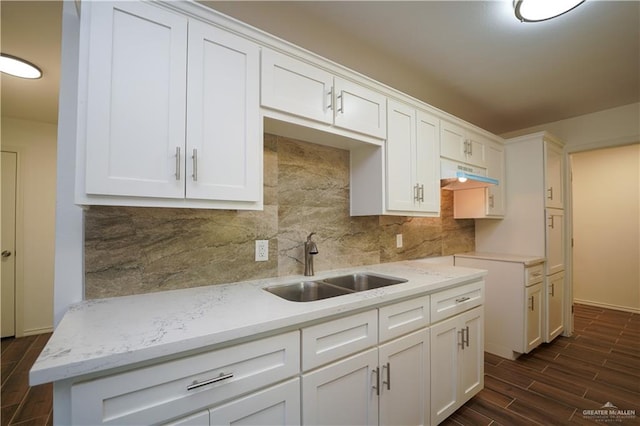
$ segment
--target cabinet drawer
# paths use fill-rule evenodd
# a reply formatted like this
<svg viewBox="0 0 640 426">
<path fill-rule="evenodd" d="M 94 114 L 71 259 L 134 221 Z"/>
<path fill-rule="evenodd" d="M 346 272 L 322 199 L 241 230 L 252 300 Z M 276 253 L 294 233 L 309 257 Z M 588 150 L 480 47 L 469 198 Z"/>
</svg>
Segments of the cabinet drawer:
<svg viewBox="0 0 640 426">
<path fill-rule="evenodd" d="M 389 340 L 429 325 L 429 295 L 409 300 L 380 308 L 379 311 L 379 341 L 381 342 Z"/>
<path fill-rule="evenodd" d="M 430 309 L 431 317 L 431 322 L 434 323 L 472 308 L 480 305 L 484 303 L 484 281 L 480 280 L 472 283 L 439 292 L 431 295 Z"/>
<path fill-rule="evenodd" d="M 375 346 L 378 342 L 377 309 L 330 321 L 302 329 L 302 366 L 304 371 L 311 369 L 367 348 Z"/>
<path fill-rule="evenodd" d="M 263 387 L 299 373 L 299 332 L 292 332 L 213 351 L 73 385 L 71 391 L 71 412 L 73 424 L 150 424 L 191 412 L 218 403 L 249 391 Z"/>
<path fill-rule="evenodd" d="M 542 263 L 537 265 L 529 267 L 525 269 L 525 287 L 542 281 L 544 276 L 544 263 Z"/>
</svg>

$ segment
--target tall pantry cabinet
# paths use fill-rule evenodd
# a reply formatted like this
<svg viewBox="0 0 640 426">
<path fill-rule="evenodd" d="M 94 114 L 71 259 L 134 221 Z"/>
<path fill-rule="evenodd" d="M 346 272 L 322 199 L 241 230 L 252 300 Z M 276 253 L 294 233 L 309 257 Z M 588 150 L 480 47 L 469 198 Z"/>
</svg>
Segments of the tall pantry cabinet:
<svg viewBox="0 0 640 426">
<path fill-rule="evenodd" d="M 538 256 L 546 258 L 543 285 L 543 315 L 544 341 L 548 343 L 564 331 L 565 287 L 564 275 L 566 238 L 564 220 L 564 169 L 563 142 L 546 132 L 541 132 L 506 140 L 505 145 L 506 175 L 508 179 L 506 190 L 506 202 L 509 210 L 502 221 L 476 221 L 476 251 Z"/>
</svg>

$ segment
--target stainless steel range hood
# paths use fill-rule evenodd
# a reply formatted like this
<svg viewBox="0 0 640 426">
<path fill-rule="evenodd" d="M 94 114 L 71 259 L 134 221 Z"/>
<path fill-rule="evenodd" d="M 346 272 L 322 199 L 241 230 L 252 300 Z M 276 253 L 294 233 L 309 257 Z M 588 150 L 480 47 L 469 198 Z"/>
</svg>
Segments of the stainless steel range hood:
<svg viewBox="0 0 640 426">
<path fill-rule="evenodd" d="M 487 172 L 484 168 L 456 162 L 449 160 L 441 159 L 441 188 L 449 190 L 458 190 L 479 188 L 483 188 L 499 184 L 498 180 L 487 176 Z"/>
</svg>

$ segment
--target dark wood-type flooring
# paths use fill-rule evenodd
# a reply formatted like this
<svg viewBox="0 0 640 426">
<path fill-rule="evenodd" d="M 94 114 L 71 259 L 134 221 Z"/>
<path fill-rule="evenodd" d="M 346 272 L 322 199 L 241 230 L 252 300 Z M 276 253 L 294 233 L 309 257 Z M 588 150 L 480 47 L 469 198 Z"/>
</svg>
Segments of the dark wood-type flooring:
<svg viewBox="0 0 640 426">
<path fill-rule="evenodd" d="M 640 315 L 580 305 L 575 306 L 575 328 L 573 337 L 560 337 L 513 361 L 485 353 L 485 388 L 477 395 L 445 421 L 442 425 L 534 425 L 605 424 L 640 425 Z M 52 385 L 48 384 L 28 387 L 28 371 L 49 338 L 50 334 L 15 339 L 11 338 L 1 339 L 1 425 L 24 425 L 35 426 L 52 424 Z M 609 402 L 623 410 L 635 410 L 637 417 L 618 420 L 610 418 L 597 420 L 583 415 L 583 410 L 598 409 Z"/>
</svg>

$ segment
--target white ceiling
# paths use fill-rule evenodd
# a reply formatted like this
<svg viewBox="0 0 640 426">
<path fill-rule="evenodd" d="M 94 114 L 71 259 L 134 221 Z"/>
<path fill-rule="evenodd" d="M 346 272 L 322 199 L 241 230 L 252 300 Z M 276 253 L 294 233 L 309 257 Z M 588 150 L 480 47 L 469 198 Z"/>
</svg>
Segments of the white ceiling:
<svg viewBox="0 0 640 426">
<path fill-rule="evenodd" d="M 242 8 L 257 8 L 276 15 L 280 12 L 288 19 L 275 26 L 257 19 L 249 23 L 277 35 L 279 26 L 286 34 L 286 24 L 297 17 L 314 20 L 354 38 L 423 75 L 430 83 L 451 96 L 451 102 L 435 105 L 493 132 L 500 133 L 568 118 L 640 101 L 640 1 L 588 0 L 577 9 L 555 20 L 535 24 L 519 23 L 513 15 L 510 0 L 476 1 L 357 1 L 240 2 Z M 3 1 L 1 5 L 2 21 L 2 51 L 23 57 L 42 66 L 45 76 L 42 80 L 31 82 L 2 76 L 2 114 L 48 122 L 57 121 L 56 112 L 61 9 L 58 2 Z M 239 2 L 206 2 L 213 7 L 241 17 Z"/>
</svg>

